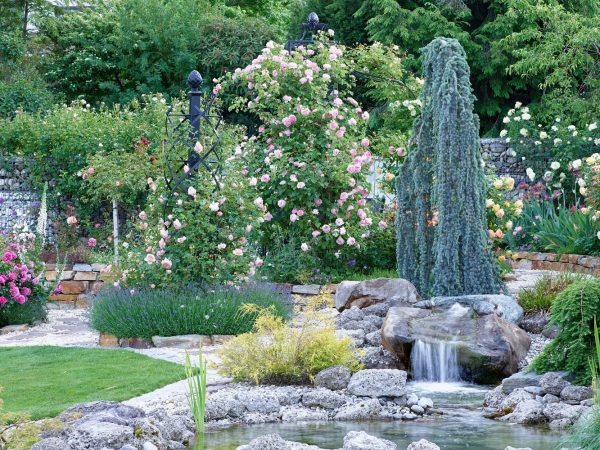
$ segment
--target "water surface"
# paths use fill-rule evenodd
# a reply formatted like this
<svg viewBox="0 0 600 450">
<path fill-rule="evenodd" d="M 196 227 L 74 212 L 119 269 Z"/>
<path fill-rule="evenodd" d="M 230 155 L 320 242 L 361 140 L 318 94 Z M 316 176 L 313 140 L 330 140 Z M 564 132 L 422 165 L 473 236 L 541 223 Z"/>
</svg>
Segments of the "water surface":
<svg viewBox="0 0 600 450">
<path fill-rule="evenodd" d="M 505 446 L 529 447 L 535 450 L 553 450 L 560 439 L 559 434 L 544 427 L 514 425 L 483 418 L 478 408 L 482 405 L 483 398 L 488 388 L 462 383 L 439 383 L 417 382 L 407 384 L 408 391 L 434 399 L 435 407 L 444 410 L 444 416 L 432 416 L 424 420 L 413 421 L 331 422 L 296 424 L 277 423 L 269 424 L 231 426 L 224 429 L 207 431 L 205 450 L 233 450 L 261 435 L 277 433 L 287 440 L 296 441 L 315 445 L 327 449 L 341 448 L 344 436 L 350 431 L 364 431 L 375 436 L 397 442 L 399 450 L 404 450 L 410 443 L 424 438 L 439 445 L 442 450 L 504 450 Z"/>
</svg>

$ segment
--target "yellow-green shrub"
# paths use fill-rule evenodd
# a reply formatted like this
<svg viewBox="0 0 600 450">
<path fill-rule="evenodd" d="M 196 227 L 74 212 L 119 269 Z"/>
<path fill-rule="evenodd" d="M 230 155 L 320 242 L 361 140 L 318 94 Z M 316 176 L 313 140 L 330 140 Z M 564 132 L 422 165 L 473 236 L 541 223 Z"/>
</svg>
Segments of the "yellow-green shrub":
<svg viewBox="0 0 600 450">
<path fill-rule="evenodd" d="M 327 317 L 313 305 L 309 305 L 300 318 L 288 324 L 280 317 L 276 316 L 270 308 L 260 309 L 253 332 L 240 335 L 229 341 L 220 351 L 221 363 L 220 372 L 239 381 L 243 380 L 262 383 L 307 382 L 313 378 L 319 371 L 331 366 L 342 365 L 354 371 L 360 369 L 352 340 L 348 337 L 340 339 L 336 337 L 333 319 Z M 245 309 L 249 312 L 257 312 L 255 305 L 247 305 Z"/>
</svg>

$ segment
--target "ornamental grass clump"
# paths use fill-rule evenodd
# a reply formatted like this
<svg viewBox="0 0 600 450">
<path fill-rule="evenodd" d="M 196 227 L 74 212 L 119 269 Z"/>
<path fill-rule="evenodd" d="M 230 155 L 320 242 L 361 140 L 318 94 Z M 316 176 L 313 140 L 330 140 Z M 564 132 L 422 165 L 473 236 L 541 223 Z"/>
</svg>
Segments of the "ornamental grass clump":
<svg viewBox="0 0 600 450">
<path fill-rule="evenodd" d="M 533 313 L 549 311 L 556 297 L 569 286 L 576 282 L 586 279 L 585 275 L 567 272 L 563 272 L 557 276 L 544 276 L 537 281 L 533 287 L 525 289 L 518 294 L 518 301 L 526 313 Z"/>
<path fill-rule="evenodd" d="M 479 118 L 473 113 L 474 97 L 469 79 L 470 71 L 463 48 L 456 39 L 437 38 L 423 49 L 423 69 L 425 80 L 421 96 L 422 104 L 421 116 L 414 123 L 414 145 L 397 178 L 398 215 L 397 220 L 397 259 L 399 275 L 412 281 L 423 295 L 497 294 L 502 288 L 497 265 L 493 258 L 487 239 L 487 228 L 485 207 L 486 184 L 481 162 L 479 135 Z"/>
<path fill-rule="evenodd" d="M 287 323 L 270 308 L 259 308 L 250 304 L 243 309 L 246 314 L 258 314 L 253 331 L 239 336 L 227 342 L 219 353 L 222 361 L 219 367 L 220 373 L 232 377 L 238 381 L 250 381 L 254 383 L 303 383 L 311 381 L 318 372 L 331 366 L 344 365 L 354 372 L 362 367 L 357 358 L 353 342 L 349 337 L 338 339 L 335 335 L 334 321 L 318 311 L 318 305 L 311 304 L 296 323 Z"/>
<path fill-rule="evenodd" d="M 100 293 L 93 303 L 91 311 L 91 323 L 96 330 L 114 335 L 120 338 L 137 337 L 149 339 L 153 336 L 171 336 L 189 334 L 214 335 L 235 335 L 247 332 L 252 329 L 258 314 L 241 313 L 240 308 L 245 304 L 252 304 L 271 309 L 277 317 L 286 318 L 289 314 L 291 302 L 289 296 L 269 285 L 264 284 L 249 284 L 235 287 L 204 288 L 192 285 L 188 285 L 177 288 L 152 289 L 148 288 L 133 290 L 118 288 L 108 289 Z"/>
<path fill-rule="evenodd" d="M 592 371 L 590 365 L 590 355 L 594 355 L 594 335 L 593 326 L 595 317 L 600 317 L 600 279 L 593 278 L 577 282 L 568 287 L 556 297 L 550 310 L 551 320 L 549 325 L 557 325 L 560 330 L 556 338 L 545 347 L 543 351 L 532 363 L 532 368 L 541 373 L 551 371 L 567 370 L 573 375 L 576 383 L 588 385 L 592 382 Z"/>
</svg>

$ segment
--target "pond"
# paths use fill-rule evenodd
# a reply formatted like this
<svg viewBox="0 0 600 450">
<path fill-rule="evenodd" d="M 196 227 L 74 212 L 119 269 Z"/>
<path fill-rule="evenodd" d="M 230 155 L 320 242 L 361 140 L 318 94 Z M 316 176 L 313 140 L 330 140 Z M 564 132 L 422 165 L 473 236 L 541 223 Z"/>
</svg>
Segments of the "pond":
<svg viewBox="0 0 600 450">
<path fill-rule="evenodd" d="M 504 450 L 505 446 L 529 447 L 535 450 L 550 450 L 556 447 L 560 438 L 559 433 L 553 432 L 547 428 L 509 424 L 482 417 L 480 409 L 485 394 L 489 388 L 473 385 L 457 383 L 408 383 L 408 391 L 432 398 L 436 408 L 443 409 L 444 415 L 432 416 L 424 420 L 414 421 L 328 422 L 298 424 L 282 423 L 262 424 L 246 426 L 234 426 L 222 429 L 207 431 L 205 450 L 233 450 L 259 436 L 276 433 L 288 440 L 311 444 L 328 449 L 341 448 L 344 436 L 351 431 L 364 431 L 375 436 L 397 442 L 399 450 L 404 450 L 410 443 L 424 438 L 439 445 L 442 450 L 462 450 L 468 448 L 480 450 Z"/>
</svg>

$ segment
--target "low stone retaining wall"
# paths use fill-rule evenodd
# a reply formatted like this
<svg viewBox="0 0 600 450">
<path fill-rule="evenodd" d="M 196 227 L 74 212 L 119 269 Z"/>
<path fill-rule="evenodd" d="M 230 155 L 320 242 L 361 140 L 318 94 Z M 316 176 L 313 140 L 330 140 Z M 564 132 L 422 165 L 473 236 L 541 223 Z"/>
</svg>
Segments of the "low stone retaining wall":
<svg viewBox="0 0 600 450">
<path fill-rule="evenodd" d="M 533 252 L 517 252 L 513 258 L 512 267 L 516 269 L 562 271 L 586 273 L 591 274 L 596 276 L 600 276 L 600 257 L 569 254 L 559 255 L 551 253 Z"/>
<path fill-rule="evenodd" d="M 219 345 L 224 343 L 233 338 L 233 335 L 185 335 L 162 337 L 164 336 L 153 336 L 151 340 L 137 337 L 131 338 L 120 338 L 108 333 L 100 333 L 99 340 L 100 347 L 117 347 L 142 349 L 155 347 L 160 348 L 198 349 L 200 345 L 204 346 Z"/>
<path fill-rule="evenodd" d="M 49 295 L 49 307 L 60 308 L 84 308 L 89 306 L 91 297 L 102 289 L 105 282 L 114 282 L 118 276 L 110 271 L 110 265 L 102 264 L 75 264 L 70 266 L 58 267 L 52 263 L 46 266 L 45 276 L 46 281 L 54 283 L 59 280 L 60 292 Z"/>
</svg>

